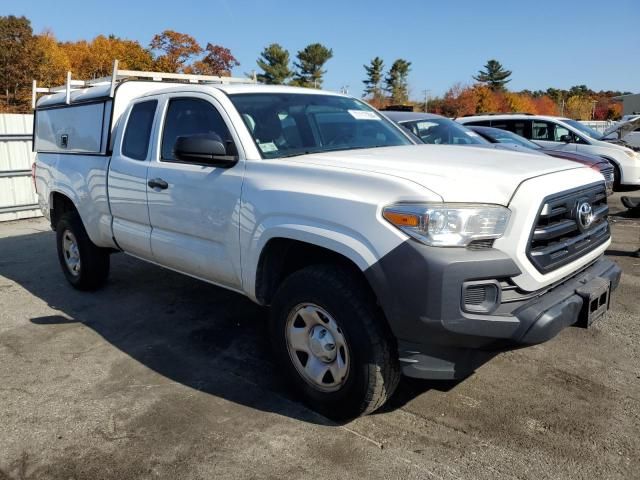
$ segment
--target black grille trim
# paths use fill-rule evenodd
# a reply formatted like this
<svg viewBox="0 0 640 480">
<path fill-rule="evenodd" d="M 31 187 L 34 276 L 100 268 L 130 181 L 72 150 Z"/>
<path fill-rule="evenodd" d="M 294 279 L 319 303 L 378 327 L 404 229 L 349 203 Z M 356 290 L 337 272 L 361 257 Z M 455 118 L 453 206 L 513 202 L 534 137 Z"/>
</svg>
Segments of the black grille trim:
<svg viewBox="0 0 640 480">
<path fill-rule="evenodd" d="M 608 210 L 605 185 L 599 182 L 591 185 L 570 190 L 549 196 L 544 199 L 537 215 L 536 220 L 530 235 L 526 253 L 528 258 L 537 270 L 544 274 L 548 273 L 573 261 L 603 244 L 611 237 L 607 218 Z M 586 200 L 591 205 L 594 219 L 588 229 L 582 230 L 577 221 L 576 206 Z"/>
</svg>

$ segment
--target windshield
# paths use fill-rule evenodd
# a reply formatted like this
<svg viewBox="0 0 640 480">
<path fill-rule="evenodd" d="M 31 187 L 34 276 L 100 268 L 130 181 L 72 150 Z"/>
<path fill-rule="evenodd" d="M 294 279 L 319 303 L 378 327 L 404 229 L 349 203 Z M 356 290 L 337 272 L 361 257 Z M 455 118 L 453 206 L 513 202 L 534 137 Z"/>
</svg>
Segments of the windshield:
<svg viewBox="0 0 640 480">
<path fill-rule="evenodd" d="M 541 149 L 541 147 L 537 144 L 528 140 L 527 139 L 509 131 L 496 129 L 493 129 L 489 132 L 487 132 L 496 142 L 506 144 L 513 144 L 521 146 L 532 149 Z"/>
<path fill-rule="evenodd" d="M 577 130 L 593 139 L 598 140 L 602 140 L 602 134 L 599 132 L 577 121 L 568 119 L 563 119 L 562 121 L 567 124 L 571 126 Z"/>
<path fill-rule="evenodd" d="M 329 151 L 404 145 L 412 144 L 411 140 L 395 126 L 363 102 L 351 98 L 332 95 L 287 93 L 250 93 L 230 95 L 230 99 L 242 117 L 258 148 L 264 158 L 279 158 L 305 154 Z"/>
<path fill-rule="evenodd" d="M 431 118 L 402 122 L 401 125 L 408 129 L 425 143 L 430 144 L 447 144 L 468 145 L 487 144 L 487 142 L 474 132 L 451 120 L 444 118 Z"/>
</svg>

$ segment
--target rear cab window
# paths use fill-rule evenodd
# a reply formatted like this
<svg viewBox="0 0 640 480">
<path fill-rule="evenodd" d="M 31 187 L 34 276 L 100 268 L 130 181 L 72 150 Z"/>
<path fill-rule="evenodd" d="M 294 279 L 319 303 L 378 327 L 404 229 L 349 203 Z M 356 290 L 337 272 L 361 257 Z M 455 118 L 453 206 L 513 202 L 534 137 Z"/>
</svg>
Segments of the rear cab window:
<svg viewBox="0 0 640 480">
<path fill-rule="evenodd" d="M 133 106 L 127 122 L 126 128 L 122 144 L 122 153 L 123 155 L 136 160 L 147 160 L 149 142 L 157 105 L 157 100 L 151 100 L 137 103 Z"/>
</svg>

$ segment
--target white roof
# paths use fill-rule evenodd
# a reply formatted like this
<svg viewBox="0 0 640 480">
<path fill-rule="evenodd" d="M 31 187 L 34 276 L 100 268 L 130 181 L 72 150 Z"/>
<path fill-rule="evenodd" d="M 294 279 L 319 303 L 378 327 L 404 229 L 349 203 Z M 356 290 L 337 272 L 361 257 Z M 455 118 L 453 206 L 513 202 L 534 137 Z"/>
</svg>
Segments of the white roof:
<svg viewBox="0 0 640 480">
<path fill-rule="evenodd" d="M 554 120 L 566 121 L 570 119 L 565 117 L 555 116 L 540 115 L 522 114 L 512 114 L 506 113 L 504 114 L 478 115 L 459 117 L 456 120 L 459 122 L 463 123 L 470 120 L 476 120 L 517 119 Z"/>
<path fill-rule="evenodd" d="M 281 93 L 346 96 L 338 93 L 318 89 L 277 85 L 245 84 L 218 84 L 210 83 L 192 84 L 180 82 L 170 82 L 136 81 L 140 91 L 139 96 L 163 92 L 182 91 L 205 91 L 209 89 L 218 89 L 228 94 L 249 93 Z M 109 97 L 111 85 L 106 83 L 87 88 L 70 91 L 70 104 L 75 104 L 92 100 Z M 38 100 L 37 107 L 43 107 L 66 104 L 66 93 L 62 91 L 57 93 L 44 96 Z M 150 87 L 148 92 L 144 92 L 145 83 Z"/>
</svg>

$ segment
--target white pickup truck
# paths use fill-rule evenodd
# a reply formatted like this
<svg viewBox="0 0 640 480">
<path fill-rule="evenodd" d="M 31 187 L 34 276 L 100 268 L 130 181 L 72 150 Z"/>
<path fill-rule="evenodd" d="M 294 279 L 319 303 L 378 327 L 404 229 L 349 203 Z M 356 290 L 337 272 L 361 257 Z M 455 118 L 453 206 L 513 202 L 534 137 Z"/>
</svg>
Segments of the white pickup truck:
<svg viewBox="0 0 640 480">
<path fill-rule="evenodd" d="M 427 379 L 462 379 L 499 350 L 545 342 L 569 325 L 587 326 L 609 308 L 609 293 L 619 284 L 620 268 L 602 256 L 610 241 L 604 179 L 599 173 L 572 162 L 525 153 L 446 145 L 419 145 L 405 132 L 360 100 L 319 90 L 237 83 L 230 79 L 171 77 L 175 82 L 139 80 L 146 76 L 160 81 L 161 74 L 119 73 L 106 81 L 68 83 L 67 87 L 39 98 L 35 112 L 34 149 L 38 152 L 33 174 L 41 208 L 56 232 L 59 259 L 64 274 L 73 287 L 88 290 L 102 286 L 108 276 L 110 254 L 121 252 L 244 294 L 258 304 L 271 306 L 270 329 L 274 350 L 286 376 L 310 405 L 333 418 L 366 414 L 381 406 L 396 388 L 400 374 Z"/>
</svg>

